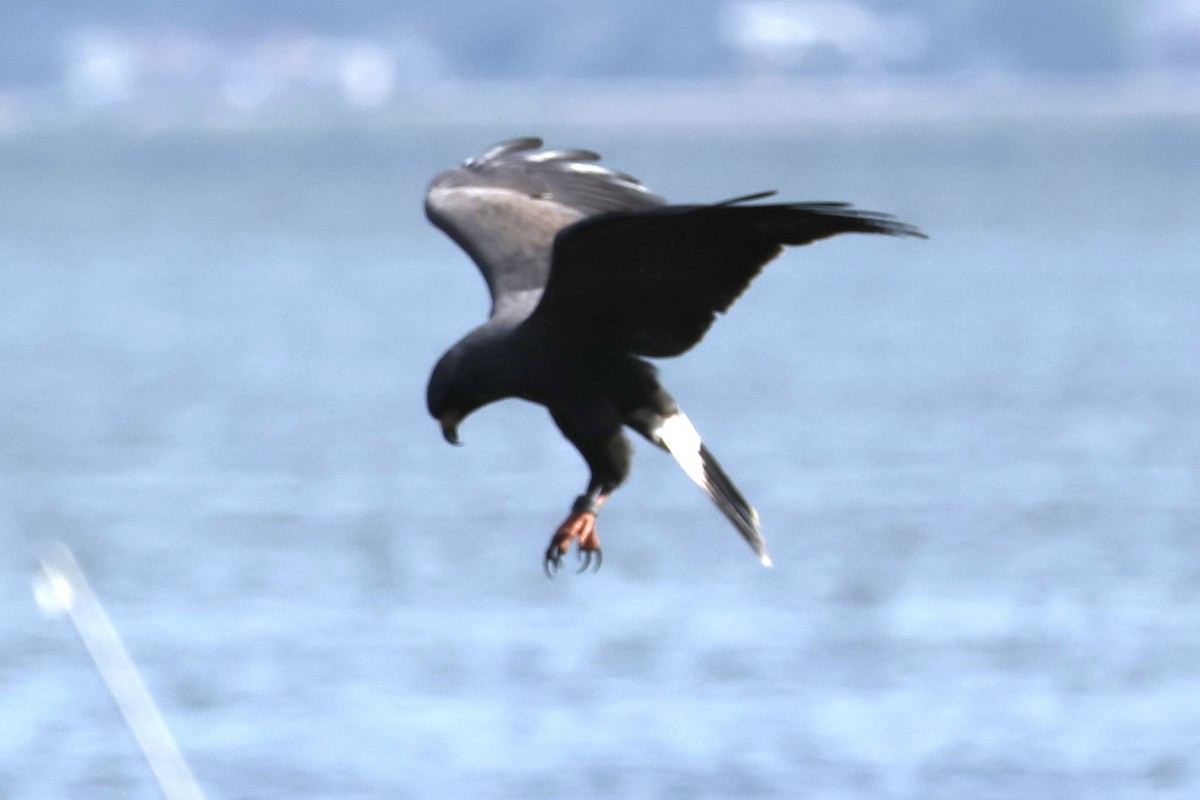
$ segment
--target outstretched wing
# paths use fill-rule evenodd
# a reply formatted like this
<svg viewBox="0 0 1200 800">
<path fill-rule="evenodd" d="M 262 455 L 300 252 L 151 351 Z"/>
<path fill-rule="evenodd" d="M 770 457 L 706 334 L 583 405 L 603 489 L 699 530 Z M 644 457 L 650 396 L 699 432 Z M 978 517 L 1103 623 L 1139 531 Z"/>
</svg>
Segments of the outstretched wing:
<svg viewBox="0 0 1200 800">
<path fill-rule="evenodd" d="M 521 138 L 502 142 L 433 179 L 426 194 L 426 213 L 431 222 L 444 231 L 472 257 L 486 280 L 493 301 L 492 314 L 506 305 L 505 300 L 531 292 L 540 293 L 548 278 L 554 238 L 561 229 L 582 219 L 601 213 L 650 209 L 665 203 L 630 176 L 604 168 L 595 163 L 601 157 L 592 151 L 573 149 L 542 149 L 541 138 Z"/>
<path fill-rule="evenodd" d="M 606 347 L 652 357 L 677 356 L 699 343 L 719 312 L 725 312 L 763 267 L 788 245 L 801 245 L 847 232 L 925 237 L 918 230 L 882 214 L 856 210 L 843 203 L 805 203 L 746 205 L 741 203 L 771 195 L 767 192 L 711 205 L 676 205 L 638 211 L 611 213 L 583 220 L 562 231 L 555 241 L 552 272 L 536 311 L 558 331 Z"/>
</svg>

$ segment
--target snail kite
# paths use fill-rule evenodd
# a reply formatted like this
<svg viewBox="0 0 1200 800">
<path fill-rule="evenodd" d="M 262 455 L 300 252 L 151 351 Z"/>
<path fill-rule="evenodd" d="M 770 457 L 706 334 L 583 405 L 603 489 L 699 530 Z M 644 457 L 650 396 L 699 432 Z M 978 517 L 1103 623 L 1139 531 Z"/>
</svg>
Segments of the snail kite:
<svg viewBox="0 0 1200 800">
<path fill-rule="evenodd" d="M 489 287 L 492 303 L 490 318 L 449 349 L 434 367 L 427 391 L 428 408 L 450 443 L 458 444 L 457 426 L 468 414 L 494 401 L 515 396 L 545 406 L 563 435 L 577 448 L 591 471 L 587 487 L 553 536 L 543 562 L 551 575 L 575 542 L 585 568 L 601 563 L 595 520 L 601 506 L 630 473 L 631 446 L 621 429 L 628 427 L 670 454 L 734 525 L 764 565 L 770 565 L 757 514 L 703 444 L 699 433 L 659 382 L 656 369 L 643 357 L 676 357 L 699 343 L 719 312 L 725 312 L 763 267 L 788 245 L 802 245 L 845 232 L 924 237 L 919 231 L 886 215 L 857 210 L 844 203 L 752 203 L 774 193 L 762 193 L 711 204 L 671 205 L 628 175 L 601 167 L 597 153 L 575 149 L 544 149 L 538 137 L 504 141 L 433 179 L 426 194 L 427 217 L 471 255 Z"/>
</svg>

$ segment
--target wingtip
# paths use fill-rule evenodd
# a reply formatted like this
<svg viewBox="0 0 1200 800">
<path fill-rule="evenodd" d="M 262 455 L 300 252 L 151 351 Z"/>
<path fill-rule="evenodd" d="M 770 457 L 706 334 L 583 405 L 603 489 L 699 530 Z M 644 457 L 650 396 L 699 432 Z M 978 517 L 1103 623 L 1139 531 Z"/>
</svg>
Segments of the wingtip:
<svg viewBox="0 0 1200 800">
<path fill-rule="evenodd" d="M 540 137 L 524 136 L 505 140 L 494 144 L 481 154 L 469 158 L 464 162 L 464 166 L 469 167 L 477 166 L 511 153 L 537 149 L 543 146 L 544 142 Z"/>
<path fill-rule="evenodd" d="M 915 226 L 910 224 L 893 221 L 889 233 L 894 236 L 908 237 L 926 240 L 930 238 L 928 235 Z"/>
<path fill-rule="evenodd" d="M 767 190 L 735 197 L 713 204 L 716 206 L 729 206 L 743 204 L 771 197 L 777 194 L 777 190 Z"/>
<path fill-rule="evenodd" d="M 773 561 L 769 555 L 764 551 L 759 554 L 759 560 L 763 567 L 768 568 L 773 568 Z"/>
</svg>

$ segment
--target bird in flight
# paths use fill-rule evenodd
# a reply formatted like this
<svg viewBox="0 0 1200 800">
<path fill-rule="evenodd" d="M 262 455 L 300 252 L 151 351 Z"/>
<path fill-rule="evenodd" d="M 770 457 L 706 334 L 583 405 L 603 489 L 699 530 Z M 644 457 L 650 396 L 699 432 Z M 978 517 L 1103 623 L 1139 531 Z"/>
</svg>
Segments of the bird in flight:
<svg viewBox="0 0 1200 800">
<path fill-rule="evenodd" d="M 670 205 L 631 176 L 599 166 L 597 153 L 578 149 L 543 149 L 543 140 L 531 137 L 503 141 L 432 179 L 425 200 L 426 216 L 471 256 L 487 283 L 492 303 L 489 318 L 451 347 L 434 367 L 427 389 L 428 410 L 440 423 L 445 440 L 458 445 L 458 426 L 469 414 L 492 402 L 513 396 L 545 406 L 562 434 L 577 448 L 591 472 L 587 485 L 553 535 L 543 561 L 552 576 L 574 544 L 585 569 L 602 561 L 595 521 L 602 505 L 629 474 L 632 448 L 622 429 L 627 427 L 669 453 L 726 516 L 765 566 L 771 566 L 757 515 L 703 443 L 698 432 L 659 380 L 656 368 L 644 358 L 676 357 L 699 343 L 718 313 L 725 312 L 765 265 L 790 245 L 802 245 L 843 233 L 867 233 L 925 238 L 921 232 L 886 215 L 857 210 L 844 203 L 754 203 L 775 194 L 769 191 L 712 204 Z"/>
</svg>

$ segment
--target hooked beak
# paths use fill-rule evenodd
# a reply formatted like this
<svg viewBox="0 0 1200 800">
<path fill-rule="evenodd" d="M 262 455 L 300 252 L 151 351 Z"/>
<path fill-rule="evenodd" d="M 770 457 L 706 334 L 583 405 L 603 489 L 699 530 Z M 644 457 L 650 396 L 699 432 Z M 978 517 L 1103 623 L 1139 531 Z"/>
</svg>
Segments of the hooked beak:
<svg viewBox="0 0 1200 800">
<path fill-rule="evenodd" d="M 457 429 L 458 425 L 462 418 L 462 415 L 452 412 L 448 412 L 439 419 L 444 439 L 449 443 L 456 446 L 461 445 L 458 435 Z"/>
</svg>

